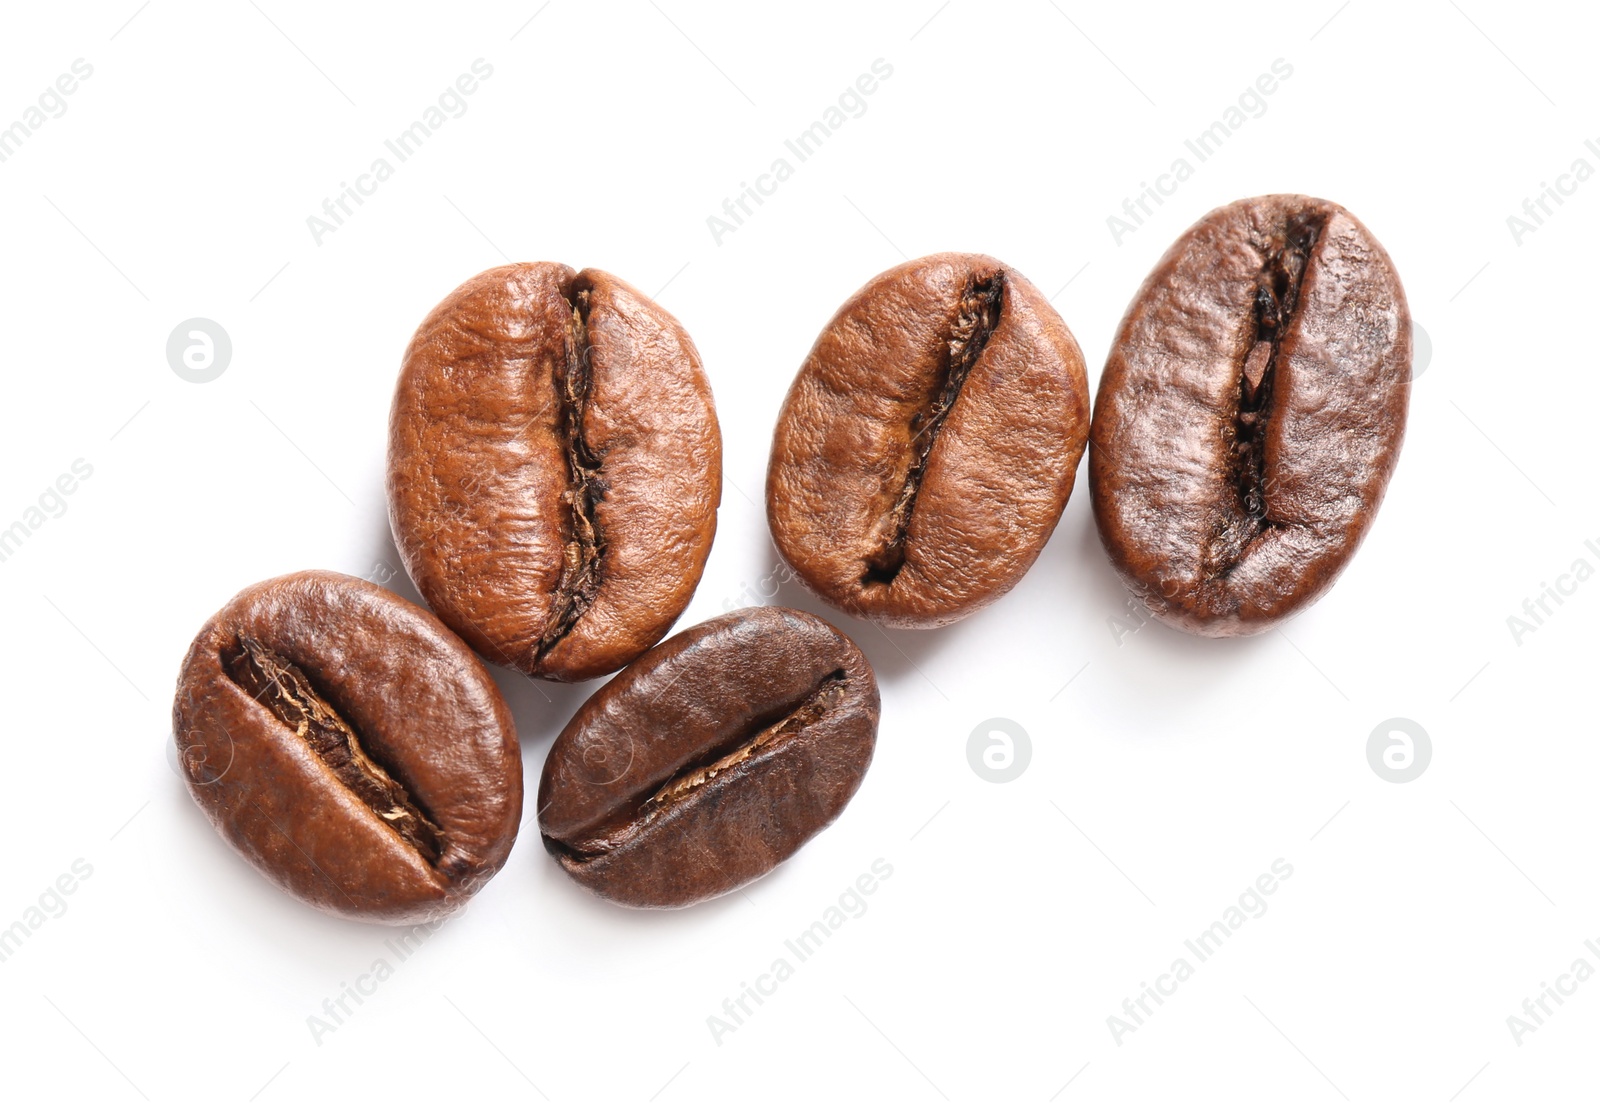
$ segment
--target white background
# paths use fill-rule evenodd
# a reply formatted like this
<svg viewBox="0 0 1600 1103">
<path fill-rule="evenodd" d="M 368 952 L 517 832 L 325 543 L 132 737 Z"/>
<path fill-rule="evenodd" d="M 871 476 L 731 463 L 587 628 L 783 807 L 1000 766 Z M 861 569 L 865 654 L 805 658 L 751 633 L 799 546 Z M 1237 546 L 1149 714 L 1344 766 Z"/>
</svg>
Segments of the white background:
<svg viewBox="0 0 1600 1103">
<path fill-rule="evenodd" d="M 1588 580 L 1518 641 L 1506 621 L 1600 542 L 1595 492 L 1594 264 L 1600 181 L 1588 180 L 1519 244 L 1506 220 L 1581 156 L 1600 170 L 1593 13 L 1558 4 L 1091 5 L 1077 2 L 752 5 L 540 3 L 353 11 L 295 0 L 8 5 L 0 29 L 0 126 L 18 118 L 79 57 L 94 73 L 1 167 L 5 388 L 0 528 L 15 522 L 80 457 L 93 472 L 0 568 L 7 723 L 0 928 L 20 919 L 79 858 L 93 871 L 0 967 L 0 1090 L 9 1098 L 216 1100 L 431 1097 L 669 1100 L 742 1098 L 1568 1100 L 1594 1091 L 1600 981 L 1587 981 L 1518 1045 L 1506 1021 L 1600 939 L 1594 676 L 1600 581 Z M 879 671 L 884 715 L 874 767 L 842 818 L 783 868 L 739 894 L 680 913 L 632 913 L 586 897 L 544 855 L 529 811 L 507 869 L 319 1043 L 307 1021 L 373 965 L 393 931 L 327 918 L 280 894 L 222 844 L 185 793 L 167 752 L 169 699 L 182 652 L 204 619 L 246 583 L 312 566 L 381 577 L 397 566 L 381 494 L 387 409 L 402 349 L 423 314 L 462 279 L 510 258 L 602 267 L 659 296 L 701 348 L 723 423 L 726 470 L 718 540 L 684 626 L 755 600 L 774 563 L 760 502 L 772 419 L 814 335 L 847 294 L 901 258 L 959 249 L 998 255 L 1054 297 L 1096 376 L 1127 299 L 1170 241 L 1214 205 L 1276 190 L 1327 196 L 1356 211 L 1392 254 L 1433 353 L 1414 389 L 1405 451 L 1371 536 L 1331 594 L 1282 630 L 1242 642 L 1194 639 L 1157 625 L 1117 637 L 1125 596 L 1099 547 L 1082 482 L 1038 565 L 1006 599 L 934 633 L 889 632 L 837 615 Z M 468 104 L 320 245 L 305 222 L 480 57 L 494 70 Z M 1212 958 L 1119 1044 L 1107 1023 L 1280 857 L 1294 873 Z M 720 1045 L 708 1022 L 881 857 L 893 876 Z M 538 686 L 501 670 L 533 786 L 550 742 L 591 687 Z M 225 326 L 235 351 L 221 378 L 198 386 L 168 368 L 168 333 L 197 315 Z M 996 785 L 967 765 L 968 735 L 989 717 L 1014 719 L 1031 735 L 1032 761 L 1018 781 Z M 1433 759 L 1419 780 L 1397 785 L 1368 766 L 1368 735 L 1395 716 L 1429 732 Z M 1204 165 L 1184 148 L 1281 57 L 1293 74 Z M 803 165 L 784 148 L 881 57 L 894 73 Z M 1195 175 L 1119 245 L 1105 220 L 1182 155 Z M 795 175 L 718 245 L 706 218 L 782 155 Z M 790 582 L 778 599 L 819 609 Z"/>
</svg>

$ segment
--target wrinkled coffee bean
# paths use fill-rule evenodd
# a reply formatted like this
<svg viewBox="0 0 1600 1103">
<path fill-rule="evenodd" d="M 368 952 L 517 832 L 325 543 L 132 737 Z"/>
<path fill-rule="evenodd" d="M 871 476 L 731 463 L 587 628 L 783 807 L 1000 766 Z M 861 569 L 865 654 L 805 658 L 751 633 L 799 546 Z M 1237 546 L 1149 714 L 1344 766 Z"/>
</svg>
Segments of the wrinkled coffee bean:
<svg viewBox="0 0 1600 1103">
<path fill-rule="evenodd" d="M 643 656 L 590 698 L 556 739 L 546 760 L 539 790 L 539 823 L 546 847 L 573 879 L 601 897 L 633 907 L 680 907 L 726 893 L 770 871 L 836 818 L 857 789 L 872 758 L 879 715 L 879 693 L 869 662 L 849 639 L 817 617 L 791 609 L 758 606 L 714 619 L 679 633 Z"/>
<path fill-rule="evenodd" d="M 503 866 L 518 831 L 522 805 L 522 763 L 512 719 L 496 685 L 473 653 L 434 616 L 375 585 L 333 572 L 309 571 L 273 579 L 244 589 L 203 627 L 184 658 L 173 706 L 173 730 L 183 775 L 194 799 L 229 845 L 280 887 L 313 906 L 343 917 L 407 925 L 438 918 L 457 909 Z"/>
<path fill-rule="evenodd" d="M 391 413 L 388 467 L 390 524 L 410 577 L 434 611 L 484 657 L 535 676 L 577 681 L 615 671 L 661 639 L 688 603 L 700 579 L 713 538 L 721 488 L 721 443 L 710 389 L 695 347 L 676 319 L 634 288 L 603 272 L 534 262 L 490 269 L 457 288 L 424 321 L 407 349 Z"/>
<path fill-rule="evenodd" d="M 1172 246 L 1139 290 L 1122 322 L 1099 386 L 1091 437 L 1090 486 L 1100 536 L 1120 576 L 1157 618 L 1208 637 L 1261 633 L 1315 601 L 1332 585 L 1370 528 L 1399 455 L 1410 396 L 1411 323 L 1404 293 L 1388 254 L 1353 215 L 1334 203 L 1293 194 L 1239 201 L 1209 213 Z"/>
<path fill-rule="evenodd" d="M 823 330 L 789 391 L 776 429 L 767 480 L 767 512 L 776 547 L 805 583 L 831 605 L 889 626 L 919 629 L 949 624 L 998 599 L 1022 578 L 1049 539 L 1068 499 L 1089 429 L 1088 391 L 1081 352 L 1066 325 L 1035 287 L 1014 270 L 985 255 L 943 253 L 909 262 L 878 275 L 846 302 Z"/>
</svg>

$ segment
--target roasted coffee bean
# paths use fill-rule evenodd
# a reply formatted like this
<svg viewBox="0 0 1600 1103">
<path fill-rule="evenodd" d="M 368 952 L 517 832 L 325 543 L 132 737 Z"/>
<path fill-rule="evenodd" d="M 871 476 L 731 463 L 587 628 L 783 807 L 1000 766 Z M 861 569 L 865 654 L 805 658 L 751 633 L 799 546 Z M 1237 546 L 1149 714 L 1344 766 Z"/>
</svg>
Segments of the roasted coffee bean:
<svg viewBox="0 0 1600 1103">
<path fill-rule="evenodd" d="M 698 585 L 714 535 L 721 488 L 721 443 L 711 393 L 695 345 L 673 317 L 635 289 L 604 272 L 538 262 L 497 267 L 472 278 L 447 297 L 423 322 L 406 353 L 391 414 L 387 490 L 392 531 L 412 581 L 440 618 L 488 660 L 556 680 L 582 680 L 615 671 L 663 637 Z"/>
<path fill-rule="evenodd" d="M 788 393 L 775 434 L 767 481 L 767 514 L 777 548 L 807 586 L 838 608 L 892 627 L 925 628 L 948 624 L 998 599 L 1022 578 L 1051 536 L 1069 496 L 1088 432 L 1088 391 L 1081 352 L 1066 325 L 1034 286 L 1014 270 L 985 255 L 943 253 L 909 262 L 878 275 L 847 301 L 824 328 Z"/>
<path fill-rule="evenodd" d="M 1385 250 L 1351 213 L 1328 201 L 1290 194 L 1239 201 L 1209 213 L 1172 246 L 1139 290 L 1121 324 L 1099 387 L 1091 436 L 1090 486 L 1099 534 L 1119 574 L 1157 618 L 1208 637 L 1261 633 L 1315 601 L 1330 587 L 1369 530 L 1400 452 L 1410 391 L 1411 323 L 1401 283 Z"/>
<path fill-rule="evenodd" d="M 785 608 L 755 607 L 716 618 L 679 633 L 640 658 L 589 699 L 557 738 L 544 765 L 539 792 L 539 821 L 546 848 L 576 881 L 599 896 L 633 907 L 679 907 L 722 895 L 768 872 L 836 818 L 859 786 L 872 757 L 879 715 L 879 692 L 868 661 L 850 640 L 816 616 Z"/>
<path fill-rule="evenodd" d="M 522 806 L 522 764 L 512 719 L 496 685 L 473 653 L 434 616 L 375 585 L 333 572 L 312 571 L 277 578 L 246 588 L 203 626 L 184 659 L 173 704 L 173 730 L 182 772 L 194 799 L 229 845 L 280 887 L 316 908 L 349 918 L 407 925 L 438 918 L 457 909 L 503 866 L 517 834 Z"/>
</svg>

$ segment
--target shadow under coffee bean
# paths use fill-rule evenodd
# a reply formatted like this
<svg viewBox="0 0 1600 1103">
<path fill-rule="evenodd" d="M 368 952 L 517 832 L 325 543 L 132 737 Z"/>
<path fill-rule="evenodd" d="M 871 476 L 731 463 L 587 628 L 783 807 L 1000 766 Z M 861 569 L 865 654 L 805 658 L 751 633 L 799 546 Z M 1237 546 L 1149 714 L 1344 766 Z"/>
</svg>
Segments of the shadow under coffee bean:
<svg viewBox="0 0 1600 1103">
<path fill-rule="evenodd" d="M 1207 214 L 1171 247 L 1128 306 L 1100 382 L 1090 442 L 1090 479 L 1095 518 L 1104 547 L 1125 583 L 1160 620 L 1205 636 L 1237 636 L 1263 632 L 1311 604 L 1331 586 L 1367 533 L 1379 507 L 1403 442 L 1410 387 L 1411 323 L 1403 289 L 1386 251 L 1350 212 L 1328 201 L 1290 194 L 1242 200 Z"/>
</svg>

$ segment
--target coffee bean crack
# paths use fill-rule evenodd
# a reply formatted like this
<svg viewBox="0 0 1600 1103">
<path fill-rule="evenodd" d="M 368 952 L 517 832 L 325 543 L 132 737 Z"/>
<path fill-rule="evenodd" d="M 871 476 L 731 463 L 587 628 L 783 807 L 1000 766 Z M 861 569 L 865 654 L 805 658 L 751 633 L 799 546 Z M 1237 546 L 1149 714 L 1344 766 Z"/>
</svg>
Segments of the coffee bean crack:
<svg viewBox="0 0 1600 1103">
<path fill-rule="evenodd" d="M 562 357 L 552 372 L 558 411 L 558 429 L 567 463 L 568 485 L 562 496 L 567 512 L 567 539 L 563 552 L 563 561 L 546 626 L 537 646 L 537 660 L 542 658 L 567 635 L 593 603 L 599 591 L 606 543 L 596 512 L 607 488 L 602 477 L 602 459 L 592 448 L 586 436 L 585 419 L 593 382 L 593 350 L 588 331 L 590 292 L 585 288 L 574 295 Z"/>
<path fill-rule="evenodd" d="M 1264 533 L 1282 524 L 1268 513 L 1272 484 L 1265 457 L 1267 426 L 1271 415 L 1281 344 L 1297 313 L 1301 286 L 1310 256 L 1325 225 L 1325 216 L 1317 211 L 1293 215 L 1284 228 L 1261 245 L 1265 254 L 1251 306 L 1252 335 L 1246 355 L 1240 365 L 1236 407 L 1228 432 L 1231 448 L 1228 473 L 1238 495 L 1239 517 L 1223 525 L 1213 541 L 1207 559 L 1224 576 L 1237 565 L 1250 545 Z"/>
<path fill-rule="evenodd" d="M 546 837 L 546 847 L 577 861 L 586 861 L 615 849 L 656 817 L 683 800 L 716 777 L 752 759 L 759 752 L 791 738 L 816 723 L 845 696 L 849 686 L 844 670 L 835 670 L 822 677 L 810 693 L 781 718 L 763 724 L 760 719 L 685 765 L 651 795 L 587 833 L 588 837 L 566 843 Z"/>
<path fill-rule="evenodd" d="M 912 460 L 897 498 L 877 530 L 883 534 L 881 545 L 866 558 L 866 567 L 861 580 L 863 584 L 892 584 L 906 562 L 906 536 L 931 452 L 971 370 L 981 356 L 999 321 L 1004 290 L 1003 273 L 988 277 L 969 279 L 961 298 L 955 322 L 946 338 L 939 387 L 910 421 Z"/>
<path fill-rule="evenodd" d="M 302 671 L 251 637 L 240 636 L 235 647 L 224 650 L 221 657 L 225 671 L 233 681 L 303 740 L 344 786 L 367 805 L 380 820 L 420 853 L 431 864 L 436 864 L 444 848 L 444 834 L 385 768 L 367 754 L 358 734 L 314 688 Z"/>
</svg>

